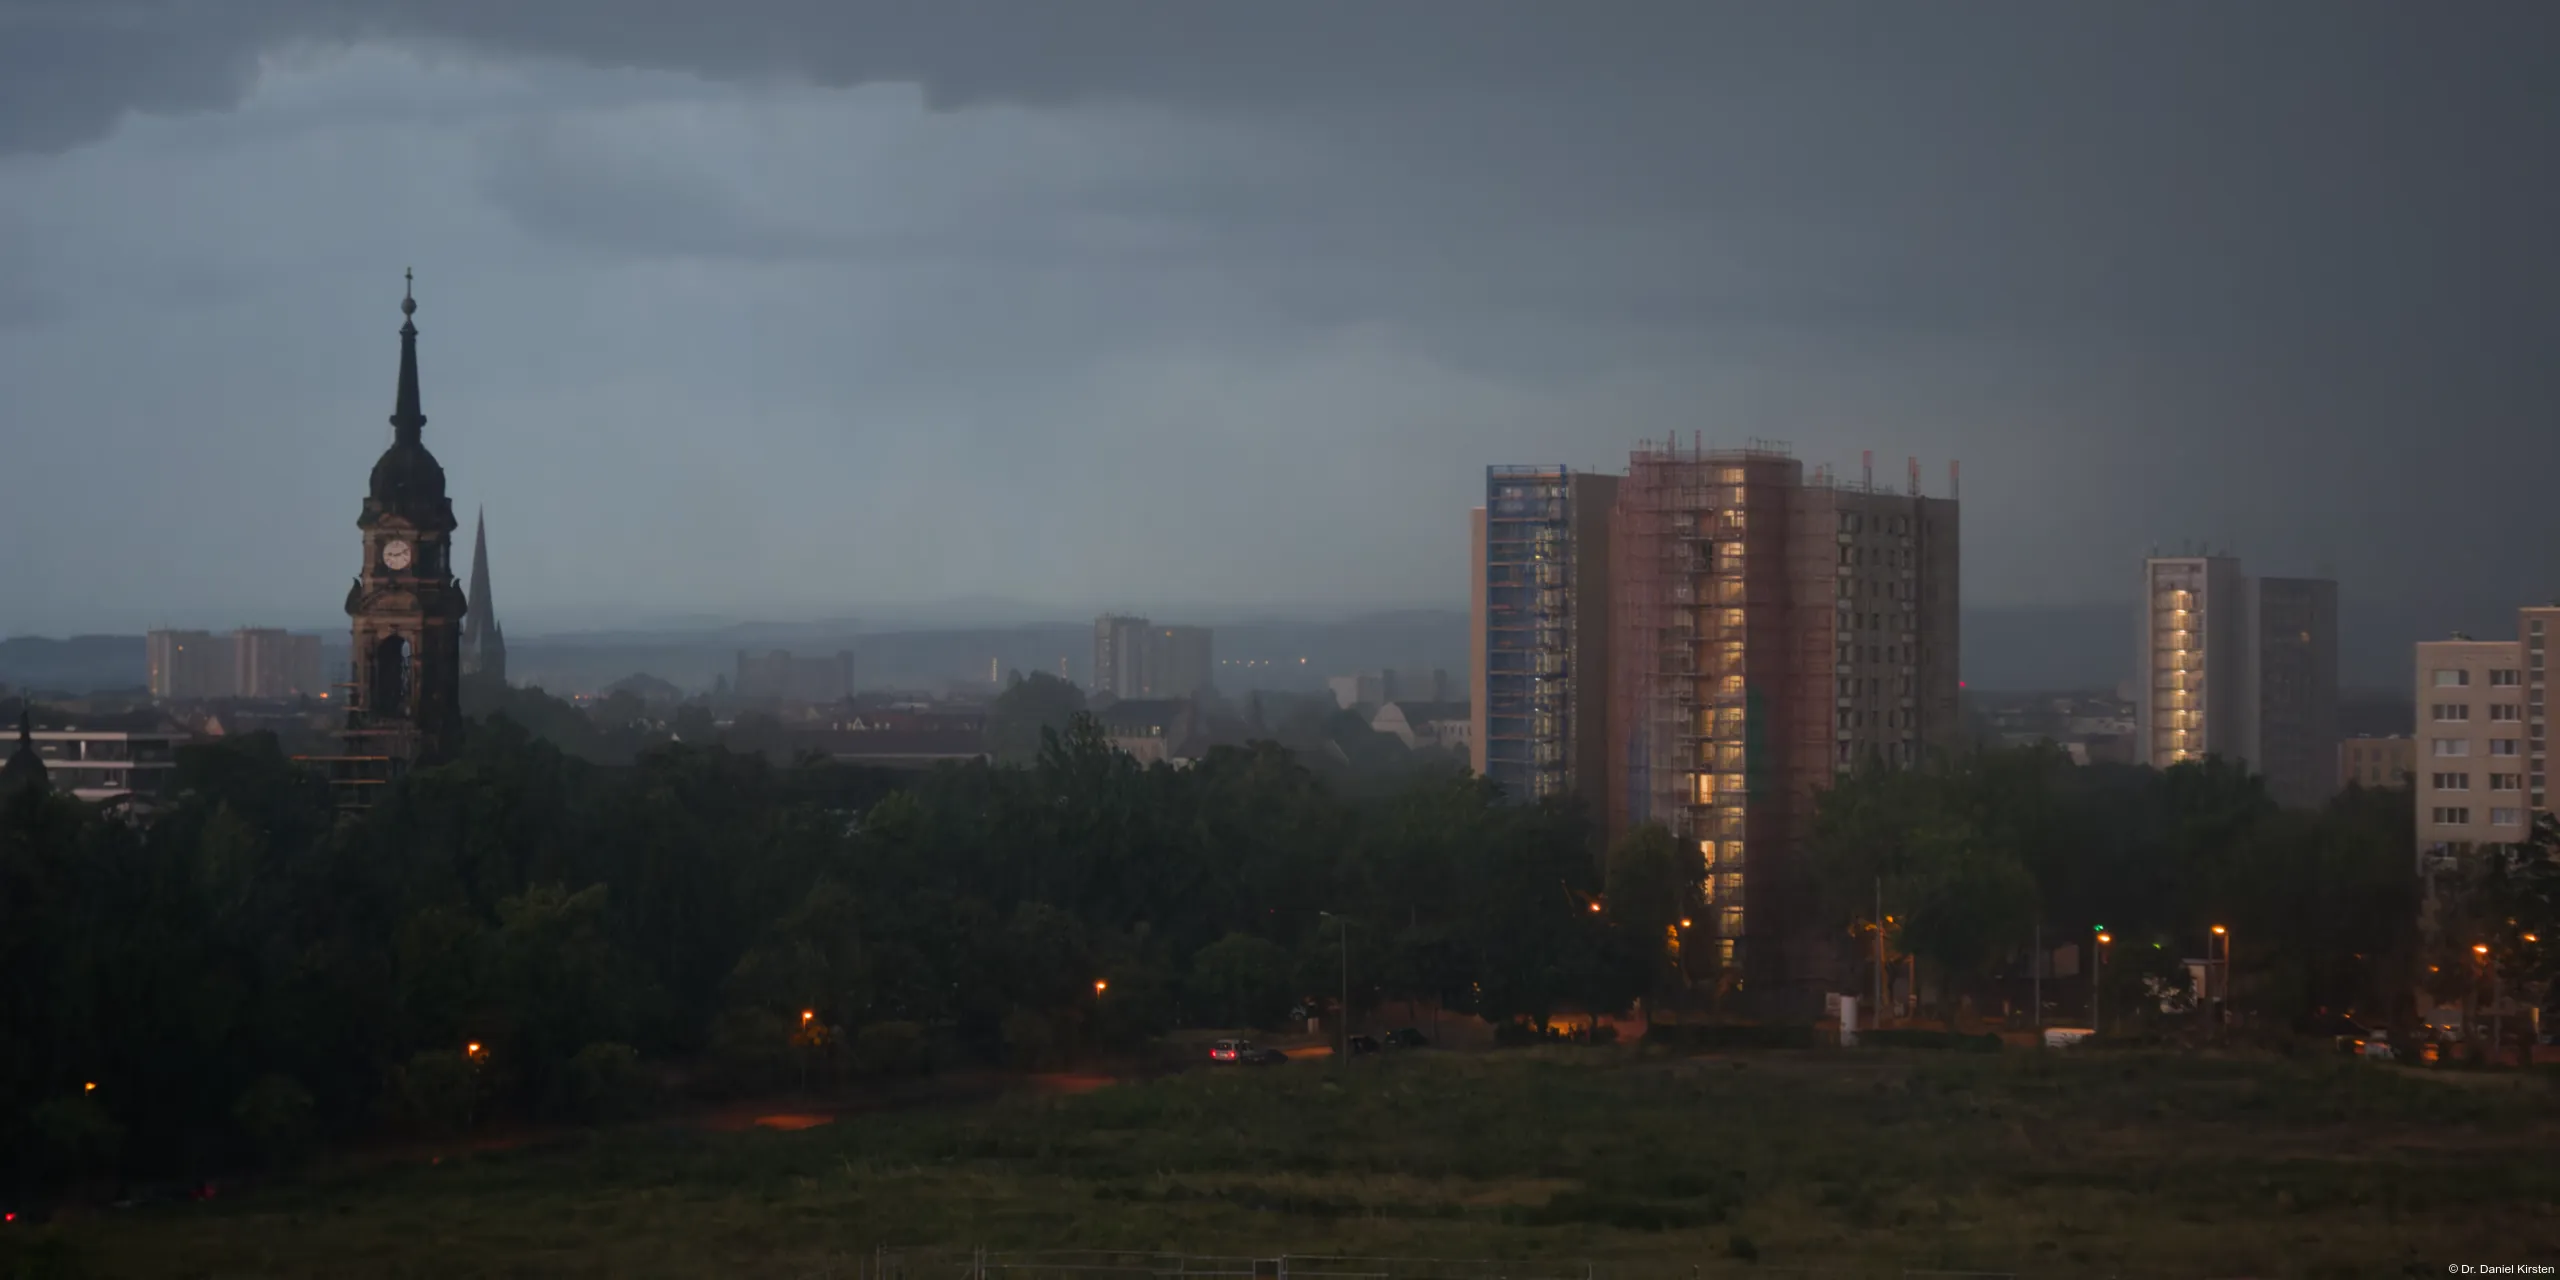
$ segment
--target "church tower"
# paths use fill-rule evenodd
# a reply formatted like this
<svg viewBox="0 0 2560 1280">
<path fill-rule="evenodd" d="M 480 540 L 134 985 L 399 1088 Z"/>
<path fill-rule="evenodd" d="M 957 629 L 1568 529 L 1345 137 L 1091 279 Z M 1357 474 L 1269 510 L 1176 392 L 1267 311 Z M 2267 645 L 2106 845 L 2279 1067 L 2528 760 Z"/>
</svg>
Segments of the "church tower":
<svg viewBox="0 0 2560 1280">
<path fill-rule="evenodd" d="M 491 591 L 484 510 L 475 520 L 475 545 L 469 579 L 467 605 L 468 611 L 462 634 L 462 671 L 467 676 L 476 676 L 501 685 L 506 681 L 506 654 L 503 633 L 495 614 Z"/>
<path fill-rule="evenodd" d="M 367 742 L 365 753 L 400 760 L 435 759 L 451 751 L 461 727 L 460 690 L 461 629 L 467 606 L 460 584 L 452 577 L 449 547 L 456 525 L 441 466 L 423 444 L 414 317 L 414 293 L 404 296 L 393 442 L 371 470 L 369 492 L 359 517 L 363 562 L 344 604 L 352 623 L 352 696 L 347 729 Z"/>
</svg>

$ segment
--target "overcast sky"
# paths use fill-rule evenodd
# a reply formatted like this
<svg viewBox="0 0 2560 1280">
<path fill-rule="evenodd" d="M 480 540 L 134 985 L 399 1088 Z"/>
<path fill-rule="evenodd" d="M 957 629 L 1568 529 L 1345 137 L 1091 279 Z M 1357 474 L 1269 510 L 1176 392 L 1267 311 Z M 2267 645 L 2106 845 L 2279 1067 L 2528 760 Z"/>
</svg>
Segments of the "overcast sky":
<svg viewBox="0 0 2560 1280">
<path fill-rule="evenodd" d="M 1632 3 L 1478 0 L 914 0 L 0 0 L 0 634 L 330 621 L 354 569 L 365 473 L 389 438 L 401 269 L 417 269 L 426 429 L 464 521 L 487 505 L 502 614 L 518 632 L 693 614 L 810 619 L 959 597 L 1021 598 L 1072 616 L 1107 608 L 1328 610 L 1465 601 L 1466 518 L 1490 462 L 1617 467 L 1639 437 L 1773 438 L 1848 472 L 1868 447 L 1891 478 L 1916 454 L 1933 493 L 1961 458 L 1970 605 L 2119 602 L 2148 545 L 2228 539 L 2259 572 L 2336 571 L 2352 610 L 2428 632 L 2560 591 L 2560 4 L 2204 3 Z"/>
</svg>

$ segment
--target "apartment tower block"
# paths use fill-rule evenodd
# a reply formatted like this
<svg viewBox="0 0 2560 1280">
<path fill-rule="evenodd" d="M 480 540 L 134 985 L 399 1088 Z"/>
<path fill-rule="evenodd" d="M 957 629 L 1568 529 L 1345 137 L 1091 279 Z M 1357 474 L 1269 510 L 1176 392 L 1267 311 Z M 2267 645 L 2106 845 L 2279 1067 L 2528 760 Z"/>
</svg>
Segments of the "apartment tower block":
<svg viewBox="0 0 2560 1280">
<path fill-rule="evenodd" d="M 1601 800 L 1608 756 L 1609 569 L 1610 520 L 1620 481 L 1614 476 L 1555 467 L 1497 466 L 1486 471 L 1486 505 L 1473 513 L 1472 636 L 1474 659 L 1472 703 L 1474 768 L 1515 799 L 1533 800 L 1575 794 Z"/>
<path fill-rule="evenodd" d="M 1671 444 L 1637 449 L 1619 489 L 1611 536 L 1610 764 L 1606 802 L 1613 836 L 1642 823 L 1660 823 L 1698 855 L 1709 909 L 1698 935 L 1767 1010 L 1814 1010 L 1824 991 L 1845 989 L 1841 949 L 1808 899 L 1801 857 L 1811 833 L 1815 794 L 1863 764 L 1905 768 L 1959 735 L 1958 502 L 1921 495 L 1917 461 L 1899 492 L 1862 480 L 1842 483 L 1769 445 L 1719 452 Z"/>
</svg>

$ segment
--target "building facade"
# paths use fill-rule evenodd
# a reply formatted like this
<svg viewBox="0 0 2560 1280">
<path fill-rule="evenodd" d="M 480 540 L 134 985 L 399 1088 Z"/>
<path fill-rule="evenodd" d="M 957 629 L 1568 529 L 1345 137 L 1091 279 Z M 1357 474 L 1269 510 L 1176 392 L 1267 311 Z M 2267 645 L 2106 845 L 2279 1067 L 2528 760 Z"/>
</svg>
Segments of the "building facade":
<svg viewBox="0 0 2560 1280">
<path fill-rule="evenodd" d="M 153 698 L 163 700 L 195 700 L 237 696 L 237 657 L 233 637 L 206 631 L 176 630 L 152 630 L 146 637 L 147 686 Z"/>
<path fill-rule="evenodd" d="M 2279 804 L 2295 808 L 2316 808 L 2333 794 L 2338 731 L 2338 592 L 2332 580 L 2266 577 L 2250 580 L 2249 651 L 2253 660 L 2250 694 L 2250 738 L 2243 753 Z"/>
<path fill-rule="evenodd" d="M 1106 614 L 1095 619 L 1092 694 L 1096 699 L 1156 699 L 1197 697 L 1213 689 L 1215 664 L 1213 628 L 1155 624 L 1142 617 Z"/>
<path fill-rule="evenodd" d="M 2136 693 L 2138 760 L 2157 769 L 2214 756 L 2241 763 L 2262 776 L 2272 796 L 2288 807 L 2316 807 L 2334 791 L 2338 756 L 2338 594 L 2331 579 L 2251 577 L 2237 558 L 2215 554 L 2148 558 L 2144 563 Z"/>
<path fill-rule="evenodd" d="M 2482 641 L 2460 638 L 2417 643 L 2415 679 L 2417 737 L 2423 745 L 2413 763 L 2418 847 L 2423 855 L 2456 856 L 2476 846 L 2521 840 L 2529 828 L 2522 647 L 2519 641 Z"/>
<path fill-rule="evenodd" d="M 1772 446 L 1722 452 L 1668 445 L 1637 450 L 1618 489 L 1610 538 L 1612 638 L 1608 814 L 1613 835 L 1645 822 L 1662 824 L 1698 855 L 1709 904 L 1699 935 L 1766 1008 L 1818 1007 L 1821 992 L 1840 989 L 1838 941 L 1814 922 L 1801 856 L 1810 835 L 1815 794 L 1859 766 L 1906 767 L 1958 741 L 1959 527 L 1956 500 L 1921 496 L 1916 460 L 1905 491 L 1807 476 L 1801 463 Z"/>
<path fill-rule="evenodd" d="M 2411 785 L 2416 759 L 2416 740 L 2406 735 L 2348 737 L 2340 743 L 2337 786 L 2341 790 L 2351 787 L 2386 789 Z"/>
<path fill-rule="evenodd" d="M 2462 637 L 2416 645 L 2415 694 L 2419 746 L 2411 769 L 2416 795 L 2416 842 L 2424 866 L 2484 845 L 2512 843 L 2527 838 L 2536 814 L 2550 812 L 2555 779 L 2550 761 L 2549 727 L 2560 708 L 2550 677 L 2552 643 L 2560 634 L 2560 604 L 2519 609 L 2516 640 L 2485 641 Z"/>
<path fill-rule="evenodd" d="M 184 733 L 77 730 L 22 730 L 22 737 L 42 765 L 52 790 L 92 803 L 125 802 L 146 807 L 171 791 L 176 777 L 176 751 L 190 740 Z"/>
<path fill-rule="evenodd" d="M 1532 801 L 1576 793 L 1603 803 L 1607 776 L 1611 597 L 1610 558 L 1612 519 L 1620 478 L 1557 466 L 1495 466 L 1486 471 L 1486 505 L 1472 514 L 1470 753 L 1475 769 L 1516 799 Z"/>
<path fill-rule="evenodd" d="M 2212 756 L 2239 758 L 2248 753 L 2249 635 L 2248 587 L 2238 559 L 2221 556 L 2152 557 L 2144 561 L 2139 649 L 2142 669 L 2135 683 L 2137 748 L 2142 762 L 2159 769 Z"/>
<path fill-rule="evenodd" d="M 320 696 L 328 692 L 322 667 L 320 641 L 318 635 L 297 634 L 277 629 L 243 628 L 230 637 L 235 661 L 233 687 L 237 697 L 253 699 L 288 699 Z"/>
</svg>

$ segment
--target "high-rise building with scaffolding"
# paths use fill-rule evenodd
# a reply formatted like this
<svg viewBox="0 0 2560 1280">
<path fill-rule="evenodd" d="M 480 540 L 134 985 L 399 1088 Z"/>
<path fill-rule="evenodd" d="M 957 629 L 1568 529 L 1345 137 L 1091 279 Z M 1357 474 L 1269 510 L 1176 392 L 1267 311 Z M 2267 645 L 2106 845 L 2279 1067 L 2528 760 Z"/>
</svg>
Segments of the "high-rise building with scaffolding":
<svg viewBox="0 0 2560 1280">
<path fill-rule="evenodd" d="M 1639 447 L 1619 488 L 1610 537 L 1611 651 L 1609 810 L 1612 835 L 1651 821 L 1697 852 L 1707 903 L 1701 939 L 1762 1006 L 1774 1009 L 1817 1007 L 1823 991 L 1846 989 L 1841 948 L 1808 900 L 1803 861 L 1818 791 L 1865 762 L 1904 767 L 1951 743 L 1958 731 L 1958 504 L 1921 495 L 1916 459 L 1905 490 L 1878 487 L 1869 473 L 1854 483 L 1814 472 L 1773 444 L 1730 450 L 1668 444 Z"/>
<path fill-rule="evenodd" d="M 1495 466 L 1486 471 L 1486 505 L 1474 512 L 1472 595 L 1474 763 L 1478 772 L 1498 783 L 1515 799 L 1532 800 L 1578 794 L 1603 805 L 1608 743 L 1609 532 L 1619 477 L 1554 466 Z"/>
</svg>

